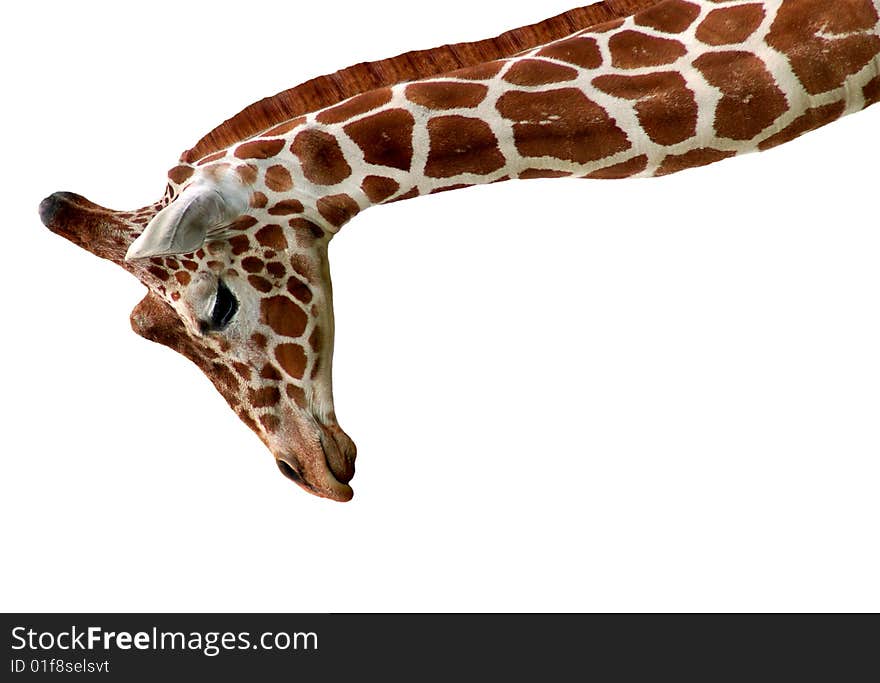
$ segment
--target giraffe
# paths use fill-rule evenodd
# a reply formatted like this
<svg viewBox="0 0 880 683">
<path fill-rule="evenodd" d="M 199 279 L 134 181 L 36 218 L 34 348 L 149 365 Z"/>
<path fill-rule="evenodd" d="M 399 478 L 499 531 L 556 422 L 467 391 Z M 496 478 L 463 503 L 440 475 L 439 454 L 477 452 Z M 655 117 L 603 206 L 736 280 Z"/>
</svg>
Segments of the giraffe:
<svg viewBox="0 0 880 683">
<path fill-rule="evenodd" d="M 332 397 L 333 310 L 327 249 L 330 239 L 352 218 L 369 207 L 463 187 L 512 179 L 551 178 L 617 179 L 660 176 L 707 165 L 744 153 L 767 150 L 880 101 L 880 0 L 605 0 L 484 41 L 447 46 L 353 67 L 305 83 L 249 107 L 205 136 L 169 171 L 166 192 L 158 202 L 132 212 L 111 211 L 67 191 L 50 195 L 39 208 L 48 229 L 131 272 L 149 291 L 130 315 L 134 332 L 182 353 L 202 369 L 239 417 L 263 440 L 283 474 L 313 494 L 339 501 L 351 500 L 356 447 L 337 422 Z"/>
</svg>

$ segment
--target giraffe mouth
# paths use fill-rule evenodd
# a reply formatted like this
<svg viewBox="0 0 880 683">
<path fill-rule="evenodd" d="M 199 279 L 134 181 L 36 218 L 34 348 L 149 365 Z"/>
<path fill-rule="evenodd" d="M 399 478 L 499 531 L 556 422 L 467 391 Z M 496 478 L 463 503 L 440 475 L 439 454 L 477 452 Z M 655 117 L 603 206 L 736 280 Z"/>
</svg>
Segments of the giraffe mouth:
<svg viewBox="0 0 880 683">
<path fill-rule="evenodd" d="M 342 471 L 336 472 L 325 459 L 324 472 L 319 472 L 317 478 L 308 468 L 301 465 L 295 457 L 291 456 L 276 457 L 276 464 L 283 475 L 310 493 L 322 497 L 341 502 L 348 502 L 353 496 L 353 490 L 348 484 L 351 478 Z"/>
<path fill-rule="evenodd" d="M 283 475 L 307 491 L 315 495 L 342 502 L 350 500 L 353 496 L 353 491 L 349 484 L 355 473 L 354 461 L 356 456 L 356 449 L 353 443 L 338 427 L 331 429 L 325 426 L 318 431 L 318 439 L 302 443 L 295 453 L 284 452 L 276 455 L 276 464 Z"/>
</svg>

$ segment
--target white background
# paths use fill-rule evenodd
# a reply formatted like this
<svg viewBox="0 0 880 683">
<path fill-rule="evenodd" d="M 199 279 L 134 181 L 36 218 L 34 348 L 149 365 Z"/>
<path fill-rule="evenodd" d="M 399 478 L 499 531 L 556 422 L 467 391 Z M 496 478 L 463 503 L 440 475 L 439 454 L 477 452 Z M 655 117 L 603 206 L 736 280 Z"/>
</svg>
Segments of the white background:
<svg viewBox="0 0 880 683">
<path fill-rule="evenodd" d="M 145 293 L 137 280 L 43 229 L 36 212 L 39 200 L 55 190 L 72 190 L 113 209 L 139 208 L 162 194 L 167 170 L 202 134 L 252 101 L 349 64 L 452 41 L 478 39 L 570 9 L 568 0 L 320 3 L 24 3 L 0 31 L 3 68 L 3 350 L 0 610 L 386 611 L 879 610 L 880 428 L 880 232 L 876 168 L 880 108 L 861 113 L 778 149 L 661 179 L 632 181 L 527 181 L 448 193 L 368 211 L 345 228 L 331 247 L 338 327 L 335 394 L 340 422 L 360 446 L 354 501 L 344 505 L 312 498 L 279 474 L 269 453 L 189 361 L 130 332 L 127 314 Z"/>
</svg>

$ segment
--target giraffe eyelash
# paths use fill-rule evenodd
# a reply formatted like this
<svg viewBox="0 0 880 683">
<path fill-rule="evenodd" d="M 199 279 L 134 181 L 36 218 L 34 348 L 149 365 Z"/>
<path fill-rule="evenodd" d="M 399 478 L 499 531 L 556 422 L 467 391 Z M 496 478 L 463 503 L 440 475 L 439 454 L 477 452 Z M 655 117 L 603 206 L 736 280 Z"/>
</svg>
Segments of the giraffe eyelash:
<svg viewBox="0 0 880 683">
<path fill-rule="evenodd" d="M 221 331 L 226 328 L 231 321 L 238 309 L 238 301 L 223 280 L 218 280 L 218 284 L 217 291 L 210 315 L 210 320 L 200 322 L 200 330 L 203 334 L 212 331 Z"/>
</svg>

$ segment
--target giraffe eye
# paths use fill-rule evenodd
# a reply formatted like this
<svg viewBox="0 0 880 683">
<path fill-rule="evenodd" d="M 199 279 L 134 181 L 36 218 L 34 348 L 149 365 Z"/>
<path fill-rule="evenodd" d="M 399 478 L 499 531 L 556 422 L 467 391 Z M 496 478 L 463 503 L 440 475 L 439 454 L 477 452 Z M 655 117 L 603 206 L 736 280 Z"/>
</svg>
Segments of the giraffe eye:
<svg viewBox="0 0 880 683">
<path fill-rule="evenodd" d="M 207 326 L 211 331 L 219 331 L 225 328 L 229 323 L 237 311 L 238 307 L 238 303 L 235 297 L 222 280 L 219 280 L 217 292 L 214 305 L 211 312 L 210 320 Z"/>
</svg>

